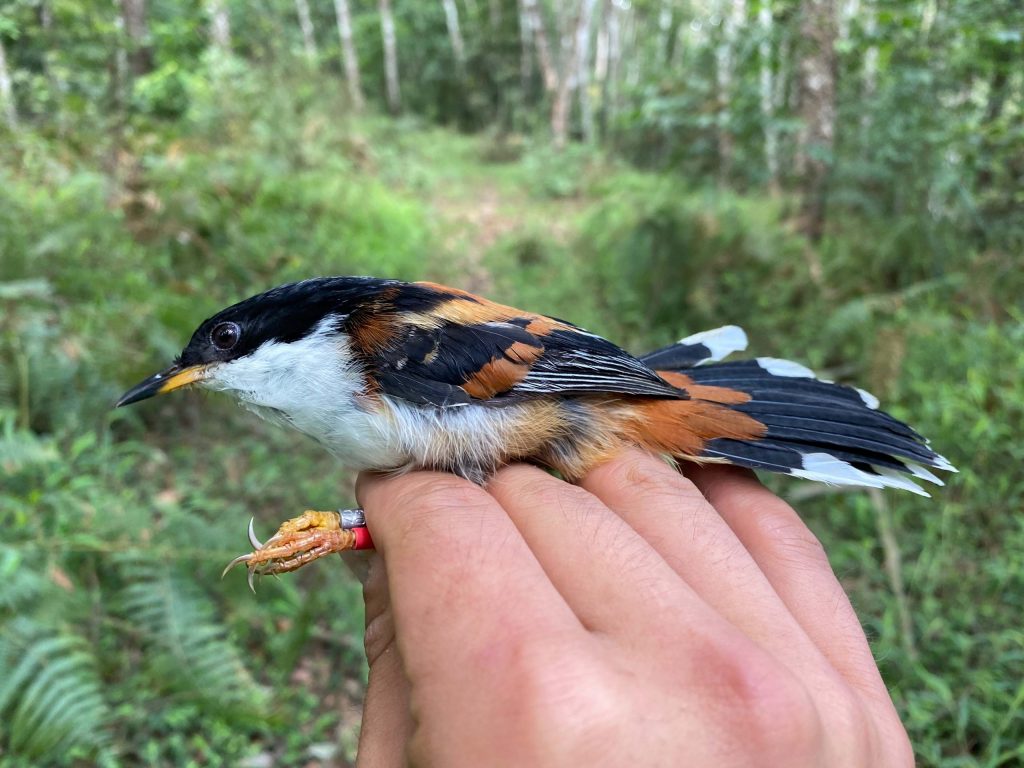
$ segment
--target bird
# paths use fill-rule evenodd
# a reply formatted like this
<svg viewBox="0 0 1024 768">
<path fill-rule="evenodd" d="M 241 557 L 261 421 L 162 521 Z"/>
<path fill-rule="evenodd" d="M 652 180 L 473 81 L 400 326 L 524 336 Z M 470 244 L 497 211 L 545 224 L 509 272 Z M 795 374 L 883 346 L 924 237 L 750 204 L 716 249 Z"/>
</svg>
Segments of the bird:
<svg viewBox="0 0 1024 768">
<path fill-rule="evenodd" d="M 500 304 L 466 291 L 434 283 L 351 276 L 313 278 L 282 285 L 234 304 L 202 322 L 173 364 L 129 389 L 115 404 L 118 408 L 182 388 L 197 386 L 228 393 L 257 415 L 309 435 L 351 470 L 399 473 L 416 469 L 444 470 L 483 485 L 498 468 L 513 462 L 535 463 L 574 483 L 628 445 L 674 460 L 729 464 L 832 484 L 901 489 L 928 496 L 915 480 L 944 484 L 931 470 L 956 471 L 917 431 L 880 409 L 878 399 L 862 389 L 822 380 L 800 363 L 769 357 L 724 361 L 747 346 L 746 333 L 734 324 L 698 333 L 639 357 L 568 321 Z M 309 510 L 283 523 L 271 538 L 261 543 L 249 521 L 248 538 L 253 550 L 232 560 L 224 571 L 244 562 L 251 588 L 254 575 L 286 573 L 333 552 L 373 548 L 361 509 L 333 511 Z"/>
</svg>

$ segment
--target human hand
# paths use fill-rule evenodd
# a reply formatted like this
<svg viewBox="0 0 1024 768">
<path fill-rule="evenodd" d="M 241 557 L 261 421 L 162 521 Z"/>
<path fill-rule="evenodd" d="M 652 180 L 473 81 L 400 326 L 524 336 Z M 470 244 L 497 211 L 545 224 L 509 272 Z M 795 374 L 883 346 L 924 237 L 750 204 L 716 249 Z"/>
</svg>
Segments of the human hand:
<svg viewBox="0 0 1024 768">
<path fill-rule="evenodd" d="M 795 512 L 747 473 L 724 467 L 692 468 L 685 477 L 637 449 L 596 469 L 576 488 L 536 468 L 519 465 L 502 469 L 485 490 L 451 475 L 421 472 L 391 478 L 363 475 L 358 492 L 379 554 L 366 582 L 368 682 L 358 765 L 528 766 L 913 766 L 913 753 L 853 610 L 819 543 Z"/>
</svg>

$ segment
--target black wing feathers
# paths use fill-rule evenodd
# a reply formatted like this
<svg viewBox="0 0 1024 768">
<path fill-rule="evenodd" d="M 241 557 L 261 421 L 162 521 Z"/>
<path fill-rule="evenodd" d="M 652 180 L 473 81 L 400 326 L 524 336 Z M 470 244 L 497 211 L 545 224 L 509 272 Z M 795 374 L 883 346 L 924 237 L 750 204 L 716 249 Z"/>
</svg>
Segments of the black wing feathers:
<svg viewBox="0 0 1024 768">
<path fill-rule="evenodd" d="M 549 393 L 610 393 L 686 399 L 685 392 L 668 384 L 646 365 L 603 338 L 575 329 L 558 329 L 543 337 L 545 352 L 534 364 L 528 376 L 516 389 L 522 392 Z"/>
<path fill-rule="evenodd" d="M 374 314 L 391 317 L 394 329 L 385 343 L 364 349 L 365 362 L 383 392 L 412 402 L 444 407 L 475 402 L 500 404 L 524 398 L 556 394 L 607 393 L 685 399 L 687 394 L 664 381 L 651 368 L 608 341 L 562 321 L 526 313 L 462 293 L 426 284 L 401 285 Z"/>
</svg>

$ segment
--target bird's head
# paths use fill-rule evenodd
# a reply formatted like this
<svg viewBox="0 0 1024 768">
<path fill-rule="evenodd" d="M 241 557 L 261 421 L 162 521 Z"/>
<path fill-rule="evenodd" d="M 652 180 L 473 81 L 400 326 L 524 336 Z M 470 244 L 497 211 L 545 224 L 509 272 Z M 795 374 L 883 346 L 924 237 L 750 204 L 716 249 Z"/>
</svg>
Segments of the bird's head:
<svg viewBox="0 0 1024 768">
<path fill-rule="evenodd" d="M 228 307 L 205 321 L 197 328 L 188 344 L 170 367 L 151 376 L 125 392 L 115 405 L 120 407 L 191 385 L 229 391 L 244 402 L 287 411 L 291 401 L 303 397 L 302 382 L 334 375 L 350 375 L 350 361 L 346 359 L 347 340 L 346 323 L 350 314 L 388 285 L 388 281 L 355 277 L 315 278 L 282 286 Z"/>
</svg>

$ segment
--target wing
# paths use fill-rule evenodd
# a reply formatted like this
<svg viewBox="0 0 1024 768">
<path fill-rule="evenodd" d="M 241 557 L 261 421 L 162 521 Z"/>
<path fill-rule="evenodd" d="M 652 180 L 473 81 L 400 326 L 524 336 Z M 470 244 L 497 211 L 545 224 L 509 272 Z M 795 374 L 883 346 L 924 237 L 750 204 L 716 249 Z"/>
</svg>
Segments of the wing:
<svg viewBox="0 0 1024 768">
<path fill-rule="evenodd" d="M 485 401 L 494 405 L 542 395 L 602 393 L 685 399 L 687 394 L 659 377 L 652 369 L 610 342 L 566 322 L 501 305 L 467 293 L 431 284 L 417 283 L 396 286 L 390 295 L 349 318 L 349 331 L 353 343 L 383 393 L 415 403 L 446 407 Z"/>
</svg>

